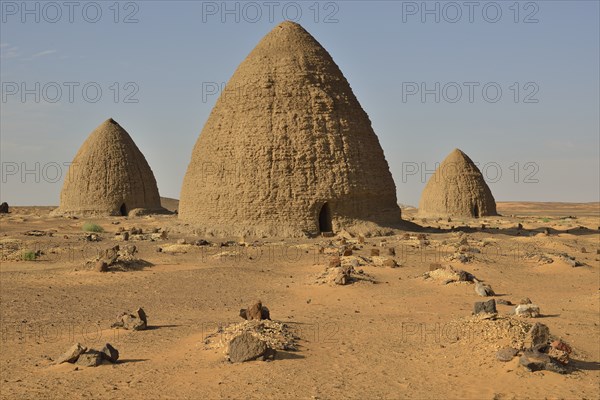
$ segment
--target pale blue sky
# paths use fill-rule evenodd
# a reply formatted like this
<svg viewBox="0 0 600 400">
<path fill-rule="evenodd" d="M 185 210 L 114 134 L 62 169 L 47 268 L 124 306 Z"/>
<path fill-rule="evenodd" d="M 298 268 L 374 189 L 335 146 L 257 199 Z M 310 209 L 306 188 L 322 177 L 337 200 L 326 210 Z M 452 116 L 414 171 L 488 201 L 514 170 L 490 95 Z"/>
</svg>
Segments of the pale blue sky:
<svg viewBox="0 0 600 400">
<path fill-rule="evenodd" d="M 416 205 L 425 182 L 421 169 L 431 170 L 456 146 L 482 166 L 497 201 L 520 200 L 543 201 L 598 201 L 600 192 L 599 61 L 599 6 L 597 1 L 552 1 L 520 2 L 518 17 L 513 2 L 475 2 L 472 23 L 463 2 L 427 2 L 429 8 L 440 7 L 440 23 L 429 13 L 421 21 L 422 2 L 378 1 L 319 2 L 317 16 L 315 2 L 274 2 L 272 22 L 265 2 L 227 2 L 232 14 L 221 15 L 222 2 L 162 1 L 121 2 L 116 17 L 114 1 L 98 2 L 102 13 L 97 23 L 87 22 L 96 19 L 95 6 L 83 1 L 74 8 L 70 23 L 69 9 L 63 6 L 60 11 L 44 2 L 27 2 L 33 13 L 25 14 L 20 2 L 1 2 L 0 40 L 1 118 L 1 155 L 3 170 L 1 200 L 18 205 L 58 205 L 62 179 L 56 180 L 56 166 L 70 162 L 87 135 L 104 120 L 112 116 L 129 132 L 153 168 L 162 196 L 178 198 L 192 148 L 218 96 L 203 94 L 203 86 L 226 82 L 263 35 L 285 18 L 296 19 L 297 8 L 302 14 L 298 21 L 328 50 L 345 75 L 364 109 L 369 114 L 395 179 L 399 202 Z M 430 93 L 422 103 L 420 94 L 408 95 L 407 90 L 423 85 L 432 90 L 439 81 L 440 103 Z M 97 103 L 86 101 L 81 88 L 92 81 L 103 91 Z M 40 102 L 29 93 L 22 102 L 21 84 L 35 91 L 35 83 L 40 82 Z M 503 94 L 495 104 L 483 97 L 482 87 L 488 83 L 488 98 L 494 97 L 498 86 Z M 468 100 L 468 82 L 475 82 L 473 103 Z M 69 101 L 68 82 L 76 82 L 73 101 Z M 54 85 L 62 86 L 62 95 L 56 103 L 48 102 L 57 96 Z M 462 87 L 462 98 L 455 103 L 456 86 Z M 459 4 L 463 16 L 451 23 Z M 39 162 L 39 170 L 21 177 L 21 169 L 35 170 Z M 495 24 L 491 22 L 499 8 L 502 13 Z M 89 85 L 88 97 L 95 97 L 94 87 Z M 136 90 L 132 97 L 136 104 L 123 101 Z M 538 103 L 524 102 L 527 95 Z M 136 23 L 123 23 L 127 16 Z M 513 99 L 519 86 L 518 102 Z M 257 4 L 263 14 L 257 17 Z"/>
</svg>

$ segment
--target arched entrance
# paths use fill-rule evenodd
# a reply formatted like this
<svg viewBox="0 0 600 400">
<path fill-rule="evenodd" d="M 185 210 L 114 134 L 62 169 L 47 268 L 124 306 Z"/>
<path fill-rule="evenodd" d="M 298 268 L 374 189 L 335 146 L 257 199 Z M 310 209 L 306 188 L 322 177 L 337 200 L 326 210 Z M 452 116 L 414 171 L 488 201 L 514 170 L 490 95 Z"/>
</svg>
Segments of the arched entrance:
<svg viewBox="0 0 600 400">
<path fill-rule="evenodd" d="M 319 213 L 319 230 L 322 234 L 322 232 L 333 232 L 332 225 L 332 220 L 330 208 L 327 202 L 323 204 Z"/>
<path fill-rule="evenodd" d="M 123 203 L 120 208 L 120 214 L 121 216 L 125 216 L 129 215 L 127 213 L 127 208 L 125 204 L 126 203 Z"/>
<path fill-rule="evenodd" d="M 475 218 L 479 218 L 479 211 L 478 206 L 476 203 L 473 208 L 473 215 Z"/>
</svg>

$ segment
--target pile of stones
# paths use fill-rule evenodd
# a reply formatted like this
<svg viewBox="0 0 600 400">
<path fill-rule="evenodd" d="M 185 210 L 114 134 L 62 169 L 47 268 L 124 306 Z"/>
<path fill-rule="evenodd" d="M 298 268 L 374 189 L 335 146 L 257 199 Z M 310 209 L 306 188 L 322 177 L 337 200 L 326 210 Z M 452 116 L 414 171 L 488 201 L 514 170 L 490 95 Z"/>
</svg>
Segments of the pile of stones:
<svg viewBox="0 0 600 400">
<path fill-rule="evenodd" d="M 69 363 L 89 367 L 95 367 L 102 364 L 103 362 L 116 363 L 119 357 L 119 351 L 107 342 L 101 350 L 97 350 L 83 346 L 79 343 L 76 343 L 56 360 L 56 364 Z"/>
<path fill-rule="evenodd" d="M 142 308 L 138 308 L 134 314 L 128 312 L 124 312 L 120 314 L 117 318 L 116 322 L 111 325 L 111 328 L 117 328 L 137 331 L 144 330 L 148 327 L 146 314 Z"/>
</svg>

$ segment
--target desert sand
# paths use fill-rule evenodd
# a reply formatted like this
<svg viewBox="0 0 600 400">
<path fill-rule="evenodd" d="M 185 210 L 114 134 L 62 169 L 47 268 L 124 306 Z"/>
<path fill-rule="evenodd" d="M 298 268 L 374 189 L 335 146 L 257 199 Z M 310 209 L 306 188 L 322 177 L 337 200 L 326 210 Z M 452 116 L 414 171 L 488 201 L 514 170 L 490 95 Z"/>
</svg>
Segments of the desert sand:
<svg viewBox="0 0 600 400">
<path fill-rule="evenodd" d="M 600 204 L 497 203 L 498 216 L 475 219 L 420 219 L 413 209 L 402 209 L 404 219 L 414 222 L 412 231 L 396 231 L 388 236 L 357 238 L 338 231 L 335 236 L 300 239 L 258 238 L 217 238 L 201 236 L 174 215 L 77 219 L 49 215 L 53 207 L 11 207 L 9 214 L 0 214 L 0 309 L 2 321 L 0 364 L 2 399 L 159 398 L 183 399 L 250 398 L 350 399 L 459 398 L 482 399 L 598 398 L 600 373 L 599 322 Z M 541 317 L 518 319 L 530 324 L 538 322 L 548 325 L 551 335 L 569 344 L 573 350 L 567 375 L 549 371 L 530 372 L 520 365 L 518 356 L 507 362 L 496 360 L 496 351 L 508 345 L 510 338 L 497 329 L 513 307 L 498 303 L 498 320 L 478 320 L 471 316 L 474 302 L 486 300 L 475 293 L 472 282 L 444 283 L 422 277 L 436 264 L 465 270 L 494 288 L 496 298 L 518 303 L 525 296 L 540 307 Z M 220 326 L 241 322 L 238 311 L 259 298 L 269 307 L 272 320 L 285 323 L 297 337 L 298 351 L 278 351 L 273 361 L 228 362 L 221 347 L 208 346 L 208 338 Z M 109 342 L 121 352 L 118 362 L 93 368 L 66 363 L 55 366 L 54 361 L 76 342 L 95 349 Z M 353 248 L 352 255 L 341 256 L 342 263 L 355 258 L 365 278 L 344 286 L 321 282 L 321 275 L 344 242 Z M 97 272 L 86 262 L 114 245 L 136 245 L 136 256 L 146 262 L 128 268 Z M 110 328 L 119 313 L 143 307 L 148 317 L 148 330 L 132 331 Z M 144 232 L 165 231 L 166 238 L 149 239 L 142 235 L 132 235 L 125 243 L 118 232 L 136 227 Z M 88 221 L 105 229 L 93 237 L 81 228 Z M 381 261 L 392 258 L 399 267 L 387 267 Z M 162 206 L 177 209 L 177 202 L 171 199 Z M 23 255 L 37 252 L 36 260 L 25 260 Z M 381 257 L 373 256 L 372 249 L 380 250 Z M 388 248 L 395 248 L 396 256 L 390 256 Z"/>
</svg>

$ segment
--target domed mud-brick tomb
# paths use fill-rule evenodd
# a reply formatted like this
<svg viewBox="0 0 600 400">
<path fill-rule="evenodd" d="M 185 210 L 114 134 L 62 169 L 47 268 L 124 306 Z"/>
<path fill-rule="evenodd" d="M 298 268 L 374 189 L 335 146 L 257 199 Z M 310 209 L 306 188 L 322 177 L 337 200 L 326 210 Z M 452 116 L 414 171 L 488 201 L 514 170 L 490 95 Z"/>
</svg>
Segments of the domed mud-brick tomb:
<svg viewBox="0 0 600 400">
<path fill-rule="evenodd" d="M 212 111 L 193 150 L 192 158 L 186 173 L 180 198 L 179 217 L 208 232 L 218 235 L 254 235 L 299 236 L 339 230 L 366 223 L 387 226 L 400 222 L 400 210 L 396 201 L 396 189 L 383 152 L 366 113 L 361 107 L 342 73 L 326 50 L 300 25 L 285 21 L 267 34 L 240 65 L 228 83 Z"/>
<path fill-rule="evenodd" d="M 418 215 L 423 216 L 449 216 L 477 218 L 483 216 L 491 216 L 496 215 L 496 204 L 493 196 L 480 171 L 470 158 L 459 149 L 455 149 L 446 158 L 436 170 L 427 183 L 423 191 L 419 204 Z"/>
<path fill-rule="evenodd" d="M 142 212 L 166 212 L 161 208 L 159 193 L 154 175 L 145 158 L 127 132 L 114 119 L 108 119 L 95 129 L 84 142 L 75 157 L 64 180 L 60 198 L 60 206 L 52 214 L 99 215 L 127 215 L 132 210 L 137 209 Z"/>
</svg>

